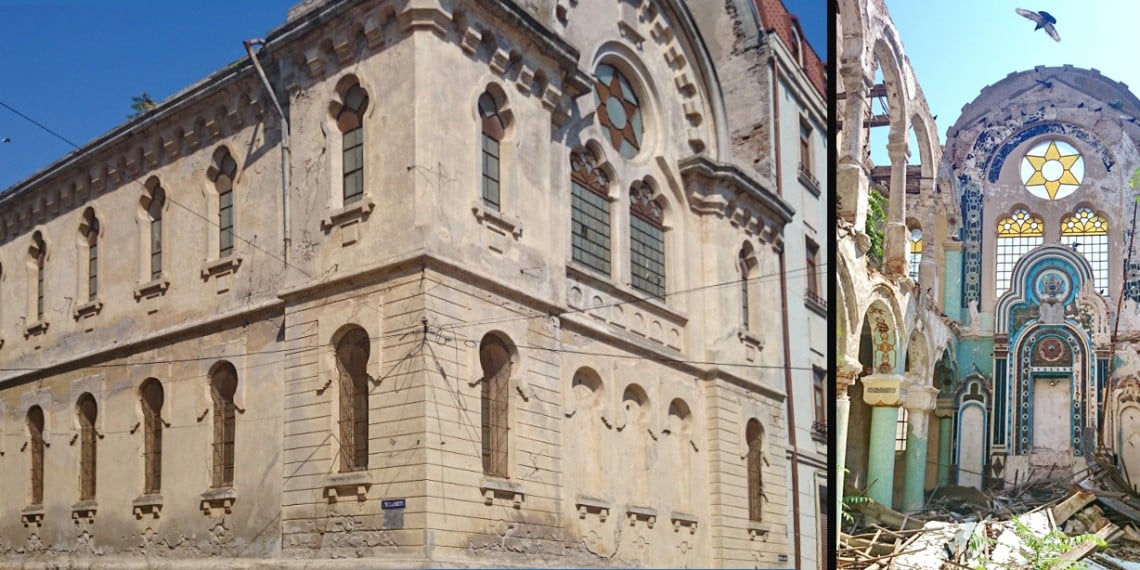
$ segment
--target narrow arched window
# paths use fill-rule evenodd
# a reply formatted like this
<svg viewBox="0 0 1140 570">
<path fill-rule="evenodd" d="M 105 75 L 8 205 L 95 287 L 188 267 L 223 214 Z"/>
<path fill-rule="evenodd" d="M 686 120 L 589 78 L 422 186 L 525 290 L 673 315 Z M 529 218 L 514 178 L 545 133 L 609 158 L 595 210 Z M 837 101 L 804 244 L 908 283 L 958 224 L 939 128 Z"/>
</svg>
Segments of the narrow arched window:
<svg viewBox="0 0 1140 570">
<path fill-rule="evenodd" d="M 336 117 L 338 128 L 342 134 L 342 157 L 343 203 L 347 205 L 360 200 L 364 190 L 364 152 L 363 115 L 368 103 L 368 95 L 357 83 L 346 90 L 343 97 L 343 103 Z"/>
<path fill-rule="evenodd" d="M 370 342 L 367 334 L 363 329 L 353 328 L 342 337 L 336 348 L 336 353 L 339 376 L 340 413 L 339 420 L 341 472 L 364 470 L 368 468 L 369 448 L 368 428 L 369 424 L 369 398 L 367 366 L 370 354 Z"/>
<path fill-rule="evenodd" d="M 738 255 L 738 269 L 740 277 L 740 297 L 741 319 L 742 328 L 746 331 L 750 330 L 750 317 L 749 278 L 749 261 L 751 250 L 750 245 L 746 244 L 740 251 Z"/>
<path fill-rule="evenodd" d="M 151 198 L 147 209 L 147 213 L 150 221 L 149 241 L 150 249 L 150 276 L 152 280 L 160 279 L 163 269 L 163 210 L 165 202 L 165 192 L 160 186 L 156 186 L 151 193 Z"/>
<path fill-rule="evenodd" d="M 763 428 L 756 419 L 750 419 L 746 427 L 746 434 L 747 451 L 746 460 L 749 512 L 749 519 L 758 522 L 762 521 L 764 496 L 763 489 Z"/>
<path fill-rule="evenodd" d="M 604 275 L 611 275 L 610 239 L 611 233 L 611 219 L 608 195 L 608 178 L 598 165 L 598 159 L 590 149 L 579 147 L 570 154 L 572 195 L 571 199 L 572 259 Z"/>
<path fill-rule="evenodd" d="M 229 152 L 223 148 L 215 160 L 215 170 L 214 183 L 218 198 L 219 257 L 226 257 L 233 254 L 235 231 L 234 181 L 237 173 L 237 164 Z"/>
<path fill-rule="evenodd" d="M 162 466 L 162 445 L 164 422 L 161 415 L 164 401 L 164 391 L 160 382 L 153 377 L 145 381 L 140 389 L 140 397 L 143 414 L 144 462 L 144 494 L 158 494 L 161 490 Z"/>
<path fill-rule="evenodd" d="M 485 206 L 496 211 L 500 209 L 500 144 L 505 132 L 505 122 L 500 112 L 499 105 L 491 93 L 486 91 L 478 98 L 478 109 L 482 126 L 481 144 L 482 152 L 482 198 Z"/>
<path fill-rule="evenodd" d="M 483 470 L 485 474 L 500 477 L 508 477 L 509 419 L 509 388 L 512 365 L 510 348 L 498 336 L 488 334 L 484 337 L 480 346 L 480 362 L 483 373 L 481 401 L 482 455 Z"/>
<path fill-rule="evenodd" d="M 31 262 L 35 271 L 35 283 L 36 299 L 35 312 L 37 321 L 43 321 L 44 317 L 45 277 L 46 255 L 46 244 L 40 232 L 36 231 L 33 235 L 33 244 L 29 251 Z"/>
<path fill-rule="evenodd" d="M 77 402 L 77 410 L 80 428 L 80 501 L 94 500 L 96 492 L 96 430 L 97 406 L 94 397 L 88 393 L 84 393 Z"/>
<path fill-rule="evenodd" d="M 912 280 L 917 281 L 919 277 L 919 269 L 921 261 L 923 246 L 923 230 L 917 226 L 910 229 L 908 237 L 909 246 L 908 261 L 909 275 Z"/>
<path fill-rule="evenodd" d="M 87 293 L 88 301 L 94 301 L 98 294 L 98 244 L 100 223 L 93 210 L 89 208 L 84 212 L 82 228 L 87 251 Z"/>
<path fill-rule="evenodd" d="M 31 458 L 30 474 L 31 484 L 31 505 L 43 505 L 44 477 L 44 460 L 45 444 L 44 437 L 45 419 L 42 409 L 38 406 L 32 406 L 27 413 L 27 425 L 29 433 Z"/>
<path fill-rule="evenodd" d="M 631 283 L 634 288 L 660 299 L 665 298 L 665 253 L 663 215 L 662 207 L 653 199 L 653 189 L 643 181 L 634 181 L 630 191 L 630 241 Z"/>
<path fill-rule="evenodd" d="M 216 366 L 211 376 L 211 392 L 213 407 L 212 486 L 216 488 L 232 486 L 234 481 L 236 426 L 236 406 L 234 400 L 237 384 L 237 374 L 232 364 L 224 362 Z"/>
<path fill-rule="evenodd" d="M 997 222 L 996 235 L 995 298 L 1000 297 L 1011 285 L 1010 280 L 1013 268 L 1018 259 L 1043 242 L 1044 236 L 1044 224 L 1042 219 L 1020 208 Z"/>
</svg>

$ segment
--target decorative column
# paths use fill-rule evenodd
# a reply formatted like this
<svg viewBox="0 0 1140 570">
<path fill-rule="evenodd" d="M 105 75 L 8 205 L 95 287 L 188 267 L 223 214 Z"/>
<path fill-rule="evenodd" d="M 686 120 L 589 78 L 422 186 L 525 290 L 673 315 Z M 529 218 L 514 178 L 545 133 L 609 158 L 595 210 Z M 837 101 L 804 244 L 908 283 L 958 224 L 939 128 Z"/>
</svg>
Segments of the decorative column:
<svg viewBox="0 0 1140 570">
<path fill-rule="evenodd" d="M 928 426 L 930 414 L 935 408 L 938 390 L 930 386 L 919 386 L 917 380 L 913 380 L 904 405 L 908 412 L 907 443 L 905 454 L 905 476 L 902 508 L 903 512 L 914 512 L 924 505 L 924 488 L 926 479 Z"/>
<path fill-rule="evenodd" d="M 870 442 L 868 453 L 867 495 L 884 506 L 891 506 L 894 483 L 895 455 L 895 440 L 899 409 L 907 394 L 907 382 L 903 376 L 896 374 L 874 374 L 862 378 L 864 401 L 872 407 Z"/>
<path fill-rule="evenodd" d="M 858 361 L 851 360 L 845 356 L 837 363 L 836 378 L 836 424 L 834 428 L 836 436 L 836 458 L 833 464 L 836 471 L 836 481 L 837 489 L 831 492 L 837 499 L 835 513 L 840 513 L 844 494 L 845 478 L 845 467 L 848 423 L 850 410 L 850 401 L 848 389 L 855 382 L 856 378 L 862 367 Z M 833 517 L 837 533 L 842 517 L 837 515 Z"/>
<path fill-rule="evenodd" d="M 861 232 L 865 223 L 867 212 L 867 191 L 869 179 L 863 161 L 863 146 L 865 133 L 863 116 L 872 79 L 865 74 L 860 58 L 851 58 L 842 62 L 840 69 L 840 75 L 843 82 L 845 99 L 837 111 L 843 113 L 842 122 L 842 139 L 840 143 L 836 177 L 837 203 L 837 214 L 839 218 L 851 223 Z"/>
<path fill-rule="evenodd" d="M 953 414 L 954 410 L 953 401 L 947 398 L 939 398 L 935 412 L 939 422 L 939 446 L 937 480 L 938 486 L 946 486 L 951 484 L 951 471 L 953 430 Z"/>
<path fill-rule="evenodd" d="M 906 178 L 909 155 L 908 143 L 905 138 L 901 141 L 892 141 L 887 146 L 891 164 L 891 173 L 886 227 L 884 231 L 883 254 L 883 272 L 888 275 L 907 275 L 907 258 L 908 234 L 905 222 L 906 210 Z"/>
</svg>

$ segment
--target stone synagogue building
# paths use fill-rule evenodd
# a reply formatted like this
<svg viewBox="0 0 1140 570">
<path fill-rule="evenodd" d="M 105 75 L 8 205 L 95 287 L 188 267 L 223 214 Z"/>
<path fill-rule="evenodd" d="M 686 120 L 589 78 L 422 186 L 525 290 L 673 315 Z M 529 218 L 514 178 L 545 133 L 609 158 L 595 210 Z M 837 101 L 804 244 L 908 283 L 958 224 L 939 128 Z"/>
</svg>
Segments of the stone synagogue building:
<svg viewBox="0 0 1140 570">
<path fill-rule="evenodd" d="M 827 506 L 824 385 L 827 357 L 825 65 L 778 0 L 685 3 L 679 0 L 312 0 L 294 6 L 283 25 L 246 46 L 247 55 L 0 193 L 0 566 L 203 567 L 236 565 L 327 567 L 456 565 L 822 567 Z"/>
</svg>

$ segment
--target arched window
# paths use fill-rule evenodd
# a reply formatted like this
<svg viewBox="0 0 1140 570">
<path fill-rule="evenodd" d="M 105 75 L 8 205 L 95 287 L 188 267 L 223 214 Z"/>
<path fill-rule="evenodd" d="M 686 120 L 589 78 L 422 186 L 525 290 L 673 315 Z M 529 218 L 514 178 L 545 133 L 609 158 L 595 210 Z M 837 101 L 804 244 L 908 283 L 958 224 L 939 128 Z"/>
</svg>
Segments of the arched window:
<svg viewBox="0 0 1140 570">
<path fill-rule="evenodd" d="M 668 409 L 668 432 L 673 441 L 673 449 L 676 454 L 677 469 L 674 481 L 676 485 L 673 497 L 677 505 L 688 508 L 690 504 L 690 497 L 691 465 L 692 415 L 686 402 L 680 399 L 675 399 L 670 402 Z"/>
<path fill-rule="evenodd" d="M 595 98 L 597 105 L 597 117 L 602 129 L 608 133 L 611 144 L 624 158 L 629 159 L 637 155 L 641 146 L 644 128 L 640 102 L 629 80 L 614 67 L 608 64 L 601 64 L 596 68 L 595 91 Z"/>
<path fill-rule="evenodd" d="M 44 437 L 45 419 L 42 409 L 38 406 L 32 406 L 27 413 L 27 425 L 29 433 L 31 458 L 30 474 L 31 484 L 31 505 L 43 505 L 44 475 L 44 460 L 45 444 Z"/>
<path fill-rule="evenodd" d="M 88 301 L 94 301 L 98 293 L 98 236 L 100 228 L 100 223 L 92 208 L 88 208 L 84 213 L 81 228 L 81 236 L 85 243 L 87 251 L 87 295 Z"/>
<path fill-rule="evenodd" d="M 912 280 L 917 281 L 919 277 L 919 266 L 921 261 L 923 244 L 923 233 L 921 228 L 915 227 L 910 230 L 908 237 L 908 243 L 909 247 L 908 256 L 908 261 L 909 275 Z"/>
<path fill-rule="evenodd" d="M 1091 266 L 1096 290 L 1102 295 L 1108 295 L 1109 275 L 1108 219 L 1088 208 L 1081 208 L 1071 215 L 1064 218 L 1061 223 L 1062 242 L 1082 254 Z"/>
<path fill-rule="evenodd" d="M 369 101 L 368 95 L 358 84 L 354 84 L 344 92 L 342 105 L 336 117 L 338 128 L 342 134 L 342 157 L 343 203 L 347 205 L 360 200 L 364 190 L 364 150 L 363 117 Z"/>
<path fill-rule="evenodd" d="M 80 501 L 94 500 L 96 492 L 96 430 L 97 406 L 94 397 L 88 392 L 79 397 L 77 404 L 77 411 L 80 429 Z"/>
<path fill-rule="evenodd" d="M 749 264 L 749 260 L 751 253 L 751 245 L 746 243 L 739 252 L 738 257 L 738 269 L 740 277 L 740 296 L 741 318 L 742 328 L 746 331 L 750 330 L 750 312 L 749 285 L 748 281 L 750 272 Z"/>
<path fill-rule="evenodd" d="M 610 238 L 611 234 L 611 219 L 608 195 L 608 178 L 598 164 L 598 159 L 590 149 L 579 147 L 572 152 L 570 157 L 572 194 L 571 198 L 572 259 L 598 272 L 608 276 L 611 272 Z"/>
<path fill-rule="evenodd" d="M 29 249 L 30 261 L 33 267 L 35 274 L 35 281 L 36 303 L 35 307 L 36 321 L 44 321 L 44 300 L 45 278 L 46 254 L 46 244 L 41 233 L 37 230 L 32 236 L 33 244 Z"/>
<path fill-rule="evenodd" d="M 763 484 L 763 461 L 764 431 L 758 420 L 752 418 L 747 424 L 745 433 L 747 446 L 747 453 L 746 458 L 747 466 L 749 517 L 751 521 L 759 522 L 763 520 L 763 503 L 764 499 Z"/>
<path fill-rule="evenodd" d="M 663 215 L 662 208 L 653 198 L 653 189 L 644 181 L 635 181 L 630 190 L 630 241 L 631 281 L 633 288 L 660 299 L 665 298 L 665 253 Z"/>
<path fill-rule="evenodd" d="M 236 426 L 236 406 L 234 400 L 237 384 L 237 374 L 234 366 L 226 361 L 216 365 L 211 377 L 211 390 L 213 413 L 212 486 L 216 488 L 232 486 L 234 481 Z"/>
<path fill-rule="evenodd" d="M 216 154 L 213 179 L 218 197 L 219 258 L 229 257 L 233 253 L 235 229 L 235 211 L 233 191 L 233 186 L 237 171 L 237 164 L 227 149 L 223 148 Z"/>
<path fill-rule="evenodd" d="M 482 339 L 480 346 L 480 363 L 483 374 L 481 381 L 481 411 L 482 457 L 483 470 L 485 474 L 505 478 L 509 476 L 508 464 L 509 432 L 509 395 L 512 366 L 510 349 L 502 339 L 495 335 L 489 334 Z"/>
<path fill-rule="evenodd" d="M 144 494 L 158 494 L 161 490 L 162 466 L 162 445 L 164 422 L 162 418 L 162 408 L 164 401 L 164 391 L 160 382 L 153 378 L 148 378 L 142 385 L 140 389 L 140 397 L 143 414 L 144 462 Z"/>
<path fill-rule="evenodd" d="M 1024 209 L 1013 211 L 1010 216 L 1000 219 L 996 226 L 996 235 L 995 299 L 1009 289 L 1012 270 L 1017 260 L 1035 247 L 1043 243 L 1044 229 L 1044 224 L 1041 218 L 1034 216 Z"/>
<path fill-rule="evenodd" d="M 348 472 L 368 469 L 369 449 L 369 378 L 367 372 L 367 366 L 370 355 L 370 343 L 368 335 L 363 329 L 356 327 L 346 332 L 337 344 L 336 353 L 339 377 L 340 413 L 339 420 L 341 452 L 341 472 Z"/>
<path fill-rule="evenodd" d="M 648 427 L 650 403 L 645 390 L 637 384 L 629 384 L 622 392 L 622 406 L 625 416 L 622 432 L 623 445 L 621 452 L 629 464 L 627 484 L 631 490 L 631 500 L 640 504 L 646 504 L 650 501 L 647 474 L 650 470 L 649 455 Z"/>
<path fill-rule="evenodd" d="M 161 186 L 155 186 L 151 192 L 149 203 L 147 207 L 147 212 L 150 222 L 149 232 L 150 266 L 150 277 L 153 281 L 161 276 L 163 269 L 163 210 L 165 203 L 165 192 Z"/>
<path fill-rule="evenodd" d="M 478 100 L 478 109 L 481 120 L 482 130 L 481 140 L 482 156 L 482 194 L 484 205 L 493 210 L 499 211 L 501 202 L 500 191 L 501 170 L 500 165 L 500 143 L 505 133 L 506 123 L 505 119 L 501 113 L 499 105 L 494 96 L 488 91 L 483 91 Z"/>
</svg>

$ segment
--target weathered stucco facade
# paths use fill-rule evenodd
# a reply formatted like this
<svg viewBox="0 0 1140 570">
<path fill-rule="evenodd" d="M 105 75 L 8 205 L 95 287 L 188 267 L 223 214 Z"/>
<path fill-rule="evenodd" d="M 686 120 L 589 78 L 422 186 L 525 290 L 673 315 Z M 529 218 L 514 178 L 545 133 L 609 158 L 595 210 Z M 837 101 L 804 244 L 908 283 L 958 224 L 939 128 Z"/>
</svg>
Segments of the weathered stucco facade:
<svg viewBox="0 0 1140 570">
<path fill-rule="evenodd" d="M 784 275 L 802 267 L 804 235 L 822 245 L 819 206 L 825 202 L 822 66 L 792 55 L 763 19 L 788 14 L 738 1 L 717 6 L 670 1 L 344 1 L 304 2 L 244 60 L 218 72 L 0 195 L 0 474 L 6 482 L 0 507 L 0 563 L 198 567 L 204 558 L 269 566 L 598 565 L 814 567 L 818 562 L 815 504 L 824 448 L 813 447 L 811 392 L 803 388 L 808 368 L 826 363 L 818 294 Z M 796 99 L 795 128 L 805 119 L 814 161 L 779 165 L 772 93 Z M 809 316 L 789 331 L 787 304 Z M 811 339 L 793 352 L 788 338 Z"/>
</svg>

